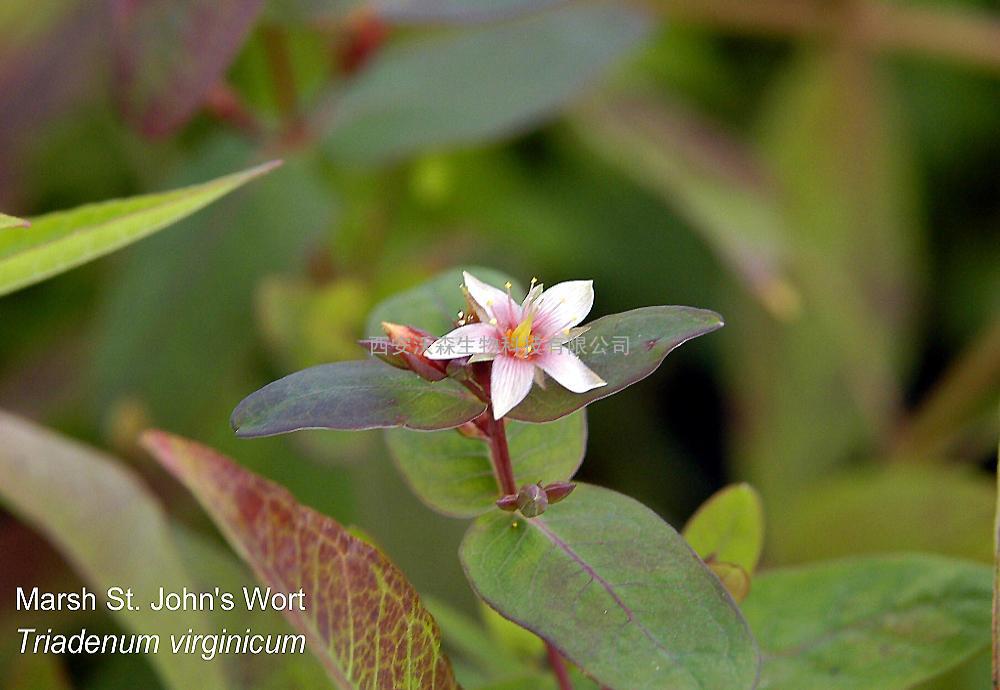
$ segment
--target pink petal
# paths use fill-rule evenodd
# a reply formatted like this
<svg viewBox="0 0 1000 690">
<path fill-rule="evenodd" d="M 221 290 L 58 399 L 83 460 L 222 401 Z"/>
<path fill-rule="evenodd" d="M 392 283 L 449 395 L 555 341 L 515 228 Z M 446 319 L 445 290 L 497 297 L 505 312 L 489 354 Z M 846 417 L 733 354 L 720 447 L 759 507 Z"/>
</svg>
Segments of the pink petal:
<svg viewBox="0 0 1000 690">
<path fill-rule="evenodd" d="M 589 280 L 562 282 L 543 292 L 536 302 L 536 312 L 533 323 L 533 330 L 543 338 L 554 336 L 566 329 L 577 325 L 588 315 L 592 308 L 594 299 L 593 281 Z"/>
<path fill-rule="evenodd" d="M 480 323 L 475 323 L 460 327 L 443 336 L 430 345 L 423 353 L 426 358 L 438 360 L 453 359 L 470 355 L 498 351 L 499 341 L 496 328 L 488 324 Z"/>
<path fill-rule="evenodd" d="M 541 354 L 533 361 L 562 386 L 575 393 L 582 393 L 607 384 L 606 382 L 590 369 L 574 354 L 567 349 L 559 349 Z"/>
<path fill-rule="evenodd" d="M 467 272 L 463 272 L 465 285 L 472 299 L 484 309 L 489 317 L 497 319 L 497 325 L 504 330 L 515 328 L 521 320 L 521 308 L 508 293 L 482 282 Z"/>
<path fill-rule="evenodd" d="M 500 355 L 493 361 L 491 377 L 491 400 L 495 419 L 500 419 L 524 399 L 528 394 L 531 388 L 534 376 L 534 365 L 530 362 L 519 358 Z"/>
</svg>

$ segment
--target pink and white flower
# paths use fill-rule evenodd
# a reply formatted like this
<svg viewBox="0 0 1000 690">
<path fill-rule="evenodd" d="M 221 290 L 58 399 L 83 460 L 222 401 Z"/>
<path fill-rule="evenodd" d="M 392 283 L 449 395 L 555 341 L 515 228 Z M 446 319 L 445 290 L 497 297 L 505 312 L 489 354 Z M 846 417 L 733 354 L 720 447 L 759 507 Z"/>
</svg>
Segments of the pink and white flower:
<svg viewBox="0 0 1000 690">
<path fill-rule="evenodd" d="M 431 344 L 423 354 L 430 359 L 453 359 L 472 355 L 469 362 L 492 360 L 490 395 L 494 418 L 500 419 L 523 400 L 530 391 L 533 381 L 544 387 L 544 372 L 570 391 L 579 394 L 607 384 L 564 345 L 586 329 L 575 328 L 591 311 L 594 299 L 593 281 L 570 281 L 557 284 L 546 290 L 533 280 L 531 289 L 522 303 L 518 304 L 511 296 L 509 282 L 506 292 L 484 283 L 465 271 L 463 284 L 479 322 L 460 326 Z"/>
</svg>

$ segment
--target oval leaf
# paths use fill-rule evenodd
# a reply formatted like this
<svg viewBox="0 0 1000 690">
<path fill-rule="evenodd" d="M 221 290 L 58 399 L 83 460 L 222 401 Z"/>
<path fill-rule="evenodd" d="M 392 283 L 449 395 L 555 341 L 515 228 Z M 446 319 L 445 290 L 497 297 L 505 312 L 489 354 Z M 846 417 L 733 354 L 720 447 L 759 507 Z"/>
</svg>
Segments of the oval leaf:
<svg viewBox="0 0 1000 690">
<path fill-rule="evenodd" d="M 990 640 L 991 573 L 988 566 L 930 555 L 896 555 L 852 559 L 766 573 L 758 577 L 742 608 L 759 641 L 764 659 L 760 688 L 822 688 L 832 690 L 867 688 L 890 690 L 909 688 L 934 676 L 987 647 Z"/>
<path fill-rule="evenodd" d="M 245 171 L 219 178 L 209 182 L 176 190 L 83 206 L 72 210 L 55 212 L 34 219 L 30 228 L 20 232 L 6 232 L 0 235 L 0 296 L 42 280 L 116 250 L 167 226 L 197 211 L 216 199 L 279 165 L 280 161 L 273 161 Z"/>
<path fill-rule="evenodd" d="M 718 579 L 707 570 L 681 537 L 652 511 L 633 500 L 609 490 L 580 484 L 572 496 L 533 520 L 497 511 L 479 518 L 466 535 L 459 552 L 467 575 L 477 593 L 501 614 L 545 638 L 594 679 L 617 690 L 645 690 L 713 688 L 740 689 L 754 686 L 759 659 L 748 627 Z"/>
<path fill-rule="evenodd" d="M 429 690 L 457 688 L 449 662 L 441 650 L 439 629 L 404 576 L 377 548 L 352 535 L 334 520 L 298 503 L 287 490 L 245 470 L 215 451 L 190 441 L 155 430 L 144 435 L 143 443 L 158 460 L 192 491 L 234 547 L 265 584 L 280 591 L 306 591 L 306 611 L 287 610 L 287 619 L 310 639 L 310 646 L 340 690 Z"/>
<path fill-rule="evenodd" d="M 55 545 L 93 589 L 102 592 L 114 586 L 132 589 L 140 610 L 115 613 L 119 625 L 136 634 L 161 636 L 160 652 L 148 658 L 168 689 L 185 690 L 192 688 L 221 689 L 227 686 L 218 665 L 205 663 L 196 656 L 164 653 L 170 636 L 192 628 L 198 633 L 209 633 L 208 623 L 198 611 L 155 612 L 145 607 L 144 602 L 157 601 L 159 586 L 171 591 L 198 589 L 184 568 L 160 505 L 135 475 L 113 459 L 14 416 L 0 412 L 0 503 L 45 536 Z"/>
<path fill-rule="evenodd" d="M 758 563 L 763 546 L 764 532 L 763 508 L 760 497 L 752 487 L 745 483 L 726 487 L 715 494 L 698 509 L 685 526 L 683 535 L 693 549 L 707 562 L 724 562 L 738 566 L 748 574 L 753 573 Z"/>
<path fill-rule="evenodd" d="M 435 433 L 417 433 L 404 430 L 388 430 L 386 434 L 387 443 L 397 465 L 413 490 L 429 507 L 444 514 L 459 517 L 473 517 L 494 508 L 498 494 L 497 483 L 493 473 L 488 444 L 483 440 L 465 436 L 455 431 Z M 582 462 L 586 443 L 586 413 L 581 411 L 549 424 L 542 425 L 511 422 L 506 427 L 515 476 L 519 485 L 539 482 L 543 484 L 571 479 Z"/>
<path fill-rule="evenodd" d="M 358 430 L 397 427 L 425 430 L 452 428 L 476 417 L 485 410 L 485 404 L 460 384 L 450 379 L 431 383 L 410 372 L 394 368 L 382 362 L 369 360 L 332 363 L 309 368 L 282 378 L 249 395 L 234 410 L 230 422 L 239 437 L 269 436 L 304 429 Z"/>
<path fill-rule="evenodd" d="M 574 393 L 553 382 L 544 389 L 535 386 L 524 401 L 512 410 L 509 416 L 515 419 L 532 422 L 546 422 L 559 418 L 595 401 L 616 393 L 646 377 L 658 368 L 667 354 L 686 341 L 721 328 L 724 324 L 722 318 L 713 311 L 681 306 L 652 306 L 606 316 L 586 324 L 590 329 L 581 338 L 580 359 L 606 381 L 606 385 L 581 394 Z M 625 344 L 627 352 L 615 352 L 615 343 Z"/>
<path fill-rule="evenodd" d="M 332 104 L 330 119 L 334 124 L 325 146 L 338 159 L 356 162 L 379 162 L 411 154 L 430 147 L 468 144 L 510 135 L 548 117 L 603 74 L 617 60 L 627 54 L 648 34 L 652 24 L 644 13 L 614 3 L 572 3 L 552 11 L 542 12 L 514 21 L 493 24 L 461 31 L 437 32 L 387 46 Z"/>
</svg>

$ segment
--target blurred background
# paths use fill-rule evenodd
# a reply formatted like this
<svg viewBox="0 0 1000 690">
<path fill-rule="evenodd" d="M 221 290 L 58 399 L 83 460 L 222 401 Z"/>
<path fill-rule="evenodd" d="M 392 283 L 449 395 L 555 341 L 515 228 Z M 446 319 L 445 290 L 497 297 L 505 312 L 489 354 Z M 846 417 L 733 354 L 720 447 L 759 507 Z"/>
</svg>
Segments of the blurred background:
<svg viewBox="0 0 1000 690">
<path fill-rule="evenodd" d="M 197 182 L 279 156 L 285 166 L 195 216 L 131 248 L 0 300 L 0 406 L 102 449 L 141 473 L 178 523 L 218 544 L 200 509 L 137 448 L 136 433 L 151 425 L 199 439 L 288 487 L 301 501 L 371 534 L 423 592 L 470 611 L 474 604 L 455 554 L 466 522 L 437 516 L 411 496 L 392 465 L 379 433 L 305 433 L 279 439 L 237 441 L 227 418 L 242 397 L 271 380 L 314 363 L 362 357 L 363 320 L 377 301 L 451 266 L 486 265 L 547 283 L 593 277 L 597 298 L 593 317 L 650 304 L 688 304 L 722 312 L 727 328 L 681 347 L 651 379 L 589 408 L 589 453 L 579 477 L 637 497 L 679 528 L 701 501 L 725 483 L 745 479 L 762 491 L 768 520 L 766 568 L 862 552 L 920 550 L 991 561 L 1000 355 L 1000 4 L 983 0 L 652 0 L 621 2 L 560 0 L 3 0 L 0 17 L 0 210 L 22 216 Z M 0 511 L 0 582 L 73 586 L 74 570 L 31 528 Z M 79 688 L 157 687 L 144 658 L 67 658 L 57 671 Z M 935 687 L 987 688 L 985 656 Z M 12 635 L 12 600 L 0 600 L 0 636 Z M 0 653 L 1 686 L 25 663 Z M 115 630 L 115 622 L 97 617 L 90 627 Z"/>
</svg>

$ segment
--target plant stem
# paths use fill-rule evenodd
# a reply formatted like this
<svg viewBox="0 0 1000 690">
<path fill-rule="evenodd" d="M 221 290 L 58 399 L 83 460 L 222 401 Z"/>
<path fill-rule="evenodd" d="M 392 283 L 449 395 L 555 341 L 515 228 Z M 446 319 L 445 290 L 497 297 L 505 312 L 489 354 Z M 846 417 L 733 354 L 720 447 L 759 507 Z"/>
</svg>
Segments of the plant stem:
<svg viewBox="0 0 1000 690">
<path fill-rule="evenodd" d="M 504 418 L 497 420 L 493 419 L 493 412 L 491 404 L 484 413 L 489 421 L 487 425 L 493 467 L 500 491 L 503 496 L 517 494 L 517 487 L 515 479 L 507 441 Z"/>
<path fill-rule="evenodd" d="M 559 685 L 560 690 L 573 690 L 572 685 L 565 662 L 556 648 L 547 641 L 545 643 L 549 662 Z"/>
</svg>

